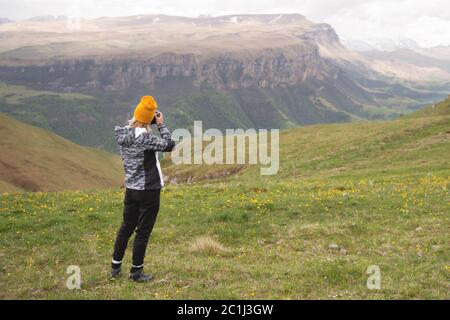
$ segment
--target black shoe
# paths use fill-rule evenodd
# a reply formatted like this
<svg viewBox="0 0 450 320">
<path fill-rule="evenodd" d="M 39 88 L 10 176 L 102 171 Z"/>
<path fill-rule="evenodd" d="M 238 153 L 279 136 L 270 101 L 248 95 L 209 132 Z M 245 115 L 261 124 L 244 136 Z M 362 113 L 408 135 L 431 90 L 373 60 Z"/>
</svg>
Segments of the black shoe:
<svg viewBox="0 0 450 320">
<path fill-rule="evenodd" d="M 121 276 L 121 268 L 117 268 L 117 269 L 112 268 L 111 271 L 111 278 L 117 278 Z"/>
<path fill-rule="evenodd" d="M 137 282 L 147 282 L 153 279 L 153 277 L 152 275 L 148 275 L 143 273 L 143 269 L 141 269 L 129 274 L 131 275 L 129 277 L 129 278 L 134 281 Z"/>
</svg>

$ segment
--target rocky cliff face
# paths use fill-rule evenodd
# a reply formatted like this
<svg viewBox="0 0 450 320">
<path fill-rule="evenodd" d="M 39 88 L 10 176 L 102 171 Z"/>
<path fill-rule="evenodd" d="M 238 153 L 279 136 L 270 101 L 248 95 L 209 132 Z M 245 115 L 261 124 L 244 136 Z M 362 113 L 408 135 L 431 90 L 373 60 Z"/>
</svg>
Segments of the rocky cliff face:
<svg viewBox="0 0 450 320">
<path fill-rule="evenodd" d="M 226 55 L 207 58 L 190 54 L 183 54 L 165 53 L 148 60 L 108 59 L 75 59 L 58 61 L 42 66 L 0 66 L 0 79 L 6 81 L 15 81 L 27 84 L 32 83 L 42 88 L 68 92 L 83 90 L 93 90 L 107 92 L 124 91 L 137 84 L 153 90 L 157 81 L 167 81 L 174 78 L 183 78 L 192 82 L 195 87 L 205 82 L 217 89 L 226 90 L 252 87 L 269 88 L 299 84 L 310 78 L 324 78 L 336 71 L 320 57 L 317 46 L 311 43 L 306 43 L 285 48 L 263 50 L 248 57 L 239 57 L 239 55 Z"/>
<path fill-rule="evenodd" d="M 334 29 L 329 24 L 323 23 L 318 23 L 320 24 L 315 24 L 309 27 L 300 37 L 300 38 L 311 41 L 315 43 L 327 44 L 330 45 L 339 44 L 340 42 L 339 38 Z"/>
<path fill-rule="evenodd" d="M 255 87 L 270 88 L 297 85 L 309 79 L 333 78 L 338 71 L 320 55 L 319 45 L 325 43 L 331 46 L 340 42 L 332 27 L 326 24 L 315 24 L 298 14 L 287 15 L 241 15 L 217 17 L 187 18 L 160 16 L 121 19 L 117 22 L 113 19 L 96 20 L 95 33 L 84 28 L 74 45 L 72 35 L 57 35 L 62 42 L 45 44 L 46 38 L 41 39 L 36 46 L 31 45 L 7 51 L 0 44 L 0 80 L 20 82 L 48 89 L 64 91 L 92 90 L 106 92 L 127 90 L 136 84 L 152 90 L 157 82 L 165 82 L 175 78 L 190 81 L 195 88 L 205 81 L 215 89 L 226 90 Z M 46 24 L 36 23 L 36 30 L 45 29 Z M 37 41 L 31 33 L 30 42 Z M 50 56 L 42 56 L 42 52 L 49 52 Z M 78 45 L 83 43 L 83 37 L 87 37 L 85 45 Z M 125 46 L 115 45 L 113 39 Z M 20 31 L 25 38 L 28 34 Z M 99 33 L 103 29 L 108 32 Z"/>
</svg>

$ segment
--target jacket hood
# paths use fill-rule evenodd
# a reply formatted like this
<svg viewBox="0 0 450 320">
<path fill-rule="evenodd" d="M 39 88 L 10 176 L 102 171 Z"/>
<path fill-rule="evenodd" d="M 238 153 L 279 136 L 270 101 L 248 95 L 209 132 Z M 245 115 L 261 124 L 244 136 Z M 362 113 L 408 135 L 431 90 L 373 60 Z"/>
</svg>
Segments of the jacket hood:
<svg viewBox="0 0 450 320">
<path fill-rule="evenodd" d="M 135 140 L 135 136 L 134 129 L 130 128 L 129 126 L 125 126 L 121 127 L 122 126 L 116 126 L 115 129 L 115 137 L 118 144 L 123 147 L 127 147 L 132 145 L 133 144 Z"/>
</svg>

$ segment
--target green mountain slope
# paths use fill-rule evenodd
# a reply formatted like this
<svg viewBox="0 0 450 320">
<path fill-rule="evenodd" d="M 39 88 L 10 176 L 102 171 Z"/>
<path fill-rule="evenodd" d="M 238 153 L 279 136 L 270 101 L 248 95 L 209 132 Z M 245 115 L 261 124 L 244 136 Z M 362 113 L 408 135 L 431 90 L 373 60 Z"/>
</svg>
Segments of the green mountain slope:
<svg viewBox="0 0 450 320">
<path fill-rule="evenodd" d="M 450 114 L 450 95 L 447 99 L 441 102 L 434 104 L 416 112 L 410 114 L 405 117 L 409 118 L 425 117 L 434 116 L 449 116 Z"/>
<path fill-rule="evenodd" d="M 110 151 L 117 151 L 115 142 L 113 138 L 113 129 L 115 125 L 126 120 L 136 102 L 127 102 L 122 99 L 110 96 L 94 96 L 76 93 L 65 93 L 42 90 L 36 90 L 25 86 L 11 85 L 0 82 L 0 111 L 22 122 L 43 128 L 80 145 L 99 148 Z"/>
<path fill-rule="evenodd" d="M 450 124 L 449 99 L 433 107 L 430 107 L 404 118 L 393 121 L 371 122 L 363 122 L 339 124 L 317 125 L 282 131 L 280 135 L 280 170 L 278 174 L 270 177 L 260 176 L 260 169 L 258 165 L 192 165 L 174 166 L 167 160 L 167 175 L 177 181 L 192 181 L 238 175 L 240 180 L 258 181 L 262 183 L 269 183 L 276 180 L 288 180 L 324 178 L 341 178 L 356 177 L 375 178 L 388 175 L 409 175 L 422 174 L 430 172 L 447 172 L 450 168 L 448 155 L 450 154 Z"/>
<path fill-rule="evenodd" d="M 166 121 L 171 129 L 180 128 L 192 129 L 194 120 L 202 120 L 205 128 L 279 128 L 283 129 L 318 123 L 328 123 L 345 122 L 362 119 L 377 119 L 394 118 L 411 111 L 398 100 L 388 102 L 382 93 L 385 88 L 369 89 L 384 97 L 379 102 L 393 103 L 396 107 L 375 108 L 360 86 L 339 79 L 340 90 L 319 81 L 310 81 L 298 86 L 271 88 L 244 88 L 226 91 L 217 90 L 205 83 L 197 88 L 178 80 L 173 84 L 169 81 L 159 84 L 151 93 L 155 95 L 161 109 L 166 115 Z M 148 88 L 136 86 L 131 92 L 120 94 L 95 94 L 65 93 L 36 89 L 21 85 L 13 85 L 0 82 L 0 111 L 19 120 L 51 131 L 78 144 L 93 147 L 97 147 L 113 152 L 118 152 L 111 130 L 117 124 L 124 123 L 129 118 L 141 95 L 149 94 Z M 374 84 L 363 84 L 368 87 Z"/>
<path fill-rule="evenodd" d="M 67 299 L 449 299 L 448 280 L 450 273 L 448 253 L 450 166 L 450 115 L 418 117 L 387 122 L 322 125 L 284 131 L 281 135 L 281 170 L 278 175 L 261 177 L 257 166 L 174 166 L 166 161 L 164 171 L 169 177 L 199 182 L 186 184 L 169 184 L 163 189 L 160 213 L 151 237 L 145 266 L 156 276 L 150 287 L 131 285 L 125 276 L 110 282 L 107 269 L 116 231 L 121 222 L 123 206 L 123 190 L 115 189 L 85 192 L 27 193 L 16 195 L 0 195 L 0 255 L 9 259 L 0 259 L 0 299 Z M 81 290 L 67 290 L 67 266 L 75 263 L 80 267 L 82 279 Z M 367 285 L 373 266 L 379 267 L 381 274 L 380 290 L 369 290 Z M 131 253 L 128 249 L 124 262 L 124 268 L 131 264 Z"/>
<path fill-rule="evenodd" d="M 35 191 L 46 191 L 76 189 L 88 189 L 104 187 L 118 186 L 122 183 L 123 175 L 119 157 L 103 151 L 80 146 L 45 130 L 22 123 L 0 113 L 0 192 Z"/>
</svg>

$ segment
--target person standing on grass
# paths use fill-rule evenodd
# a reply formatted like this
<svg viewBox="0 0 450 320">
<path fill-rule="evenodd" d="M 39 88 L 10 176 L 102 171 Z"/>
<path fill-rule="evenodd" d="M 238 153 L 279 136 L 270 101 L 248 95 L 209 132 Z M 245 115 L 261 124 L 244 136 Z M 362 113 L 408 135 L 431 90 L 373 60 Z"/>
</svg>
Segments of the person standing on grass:
<svg viewBox="0 0 450 320">
<path fill-rule="evenodd" d="M 156 220 L 160 205 L 160 190 L 164 186 L 164 182 L 158 157 L 158 151 L 165 152 L 171 152 L 176 145 L 172 139 L 170 131 L 164 123 L 163 113 L 156 111 L 158 105 L 152 96 L 143 96 L 135 109 L 133 118 L 129 122 L 129 126 L 115 126 L 115 137 L 119 145 L 125 172 L 125 183 L 126 189 L 124 201 L 123 221 L 117 235 L 115 242 L 112 262 L 111 277 L 115 278 L 120 276 L 122 262 L 129 239 L 135 230 L 136 235 L 134 240 L 130 273 L 130 279 L 139 282 L 145 282 L 152 279 L 151 275 L 144 274 L 143 269 L 146 249 L 150 235 Z M 161 138 L 151 133 L 150 125 L 153 121 L 157 125 Z"/>
</svg>

